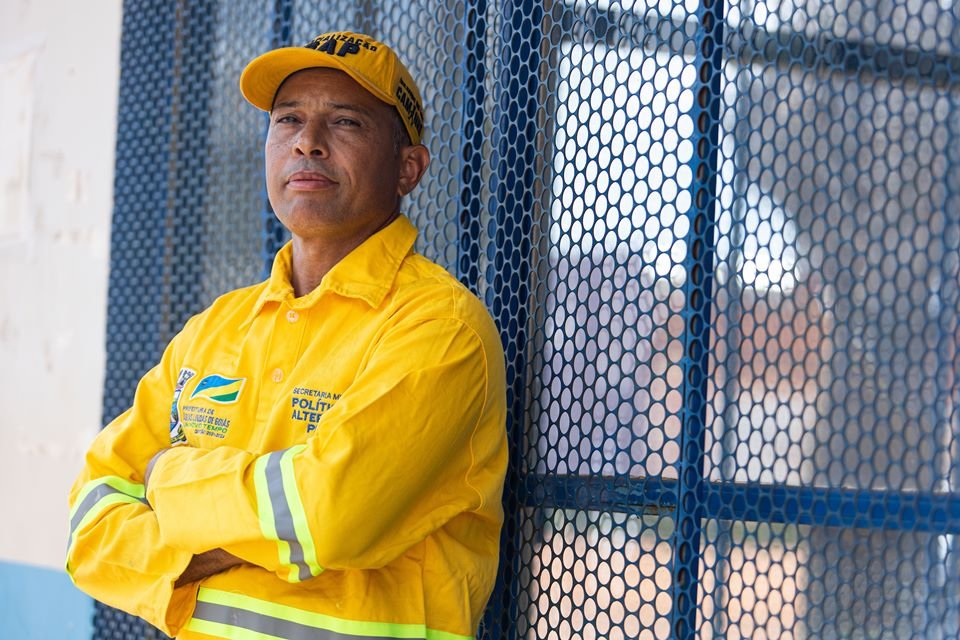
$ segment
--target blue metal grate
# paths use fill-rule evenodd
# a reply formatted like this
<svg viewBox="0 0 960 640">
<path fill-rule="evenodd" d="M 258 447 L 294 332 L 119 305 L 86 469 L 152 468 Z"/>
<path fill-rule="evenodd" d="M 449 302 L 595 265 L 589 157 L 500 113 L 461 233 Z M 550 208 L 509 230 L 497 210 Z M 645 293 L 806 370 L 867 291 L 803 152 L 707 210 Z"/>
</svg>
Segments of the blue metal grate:
<svg viewBox="0 0 960 640">
<path fill-rule="evenodd" d="M 365 31 L 396 46 L 424 91 L 432 166 L 405 209 L 421 230 L 419 249 L 457 274 L 486 301 L 501 329 L 508 360 L 511 454 L 500 578 L 479 636 L 487 639 L 645 638 L 953 638 L 960 635 L 960 563 L 954 537 L 960 530 L 960 354 L 960 5 L 953 0 L 612 0 L 306 3 L 292 0 L 154 3 L 126 0 L 104 416 L 123 410 L 136 382 L 185 319 L 225 289 L 255 281 L 284 239 L 264 197 L 260 154 L 265 121 L 240 99 L 235 82 L 245 61 L 271 46 L 303 43 L 320 31 L 337 28 Z M 158 637 L 122 614 L 98 607 L 96 638 Z"/>
</svg>

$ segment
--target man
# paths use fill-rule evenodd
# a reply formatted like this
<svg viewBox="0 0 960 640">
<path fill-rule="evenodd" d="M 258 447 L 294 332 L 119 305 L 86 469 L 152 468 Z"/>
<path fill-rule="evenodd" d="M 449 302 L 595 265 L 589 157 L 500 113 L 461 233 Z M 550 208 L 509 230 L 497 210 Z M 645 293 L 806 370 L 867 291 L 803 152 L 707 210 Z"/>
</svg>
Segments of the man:
<svg viewBox="0 0 960 640">
<path fill-rule="evenodd" d="M 430 159 L 421 143 L 423 117 L 419 91 L 391 49 L 363 34 L 324 34 L 303 48 L 279 48 L 253 60 L 242 73 L 241 91 L 252 104 L 271 113 L 265 153 L 268 194 L 278 219 L 291 231 L 292 241 L 278 253 L 269 281 L 224 295 L 186 325 L 139 384 L 133 406 L 97 436 L 71 494 L 71 535 L 66 568 L 77 585 L 97 599 L 139 616 L 178 638 L 472 638 L 495 579 L 502 512 L 500 502 L 506 463 L 504 364 L 497 332 L 483 305 L 444 270 L 411 251 L 417 232 L 400 212 L 400 199 L 418 185 Z"/>
</svg>

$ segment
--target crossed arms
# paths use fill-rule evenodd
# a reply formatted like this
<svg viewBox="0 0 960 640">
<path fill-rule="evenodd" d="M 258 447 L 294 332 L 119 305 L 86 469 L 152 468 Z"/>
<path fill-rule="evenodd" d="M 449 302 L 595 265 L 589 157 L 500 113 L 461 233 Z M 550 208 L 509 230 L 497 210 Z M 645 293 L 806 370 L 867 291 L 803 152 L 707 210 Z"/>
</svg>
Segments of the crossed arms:
<svg viewBox="0 0 960 640">
<path fill-rule="evenodd" d="M 477 510 L 494 496 L 484 467 L 502 452 L 503 405 L 502 360 L 485 352 L 483 339 L 457 319 L 439 318 L 384 335 L 343 396 L 324 416 L 319 428 L 298 444 L 280 450 L 264 452 L 229 446 L 210 448 L 183 446 L 170 449 L 167 417 L 176 377 L 190 343 L 190 325 L 170 344 L 161 362 L 141 379 L 133 406 L 98 435 L 86 457 L 86 464 L 71 493 L 71 537 L 68 553 L 68 572 L 79 587 L 101 601 L 140 616 L 172 636 L 191 617 L 199 580 L 242 563 L 258 566 L 291 583 L 309 580 L 324 572 L 382 568 L 461 513 Z M 279 426 L 247 424 L 250 433 Z"/>
</svg>

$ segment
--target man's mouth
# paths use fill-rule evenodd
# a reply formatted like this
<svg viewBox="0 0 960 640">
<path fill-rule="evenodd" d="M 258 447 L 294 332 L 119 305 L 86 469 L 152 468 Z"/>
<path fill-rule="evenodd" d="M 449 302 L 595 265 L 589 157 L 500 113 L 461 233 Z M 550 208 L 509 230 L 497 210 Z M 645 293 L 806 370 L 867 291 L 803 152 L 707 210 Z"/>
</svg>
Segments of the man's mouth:
<svg viewBox="0 0 960 640">
<path fill-rule="evenodd" d="M 310 190 L 327 188 L 335 185 L 338 183 L 322 173 L 310 171 L 299 171 L 290 175 L 287 181 L 287 187 L 297 190 Z"/>
</svg>

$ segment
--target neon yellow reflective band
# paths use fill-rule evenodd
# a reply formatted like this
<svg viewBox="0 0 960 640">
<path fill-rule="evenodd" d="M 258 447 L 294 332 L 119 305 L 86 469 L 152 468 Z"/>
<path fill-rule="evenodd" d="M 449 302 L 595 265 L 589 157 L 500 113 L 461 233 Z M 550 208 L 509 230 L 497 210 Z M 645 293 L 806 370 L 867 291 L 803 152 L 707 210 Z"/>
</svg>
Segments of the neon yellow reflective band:
<svg viewBox="0 0 960 640">
<path fill-rule="evenodd" d="M 275 635 L 262 633 L 222 623 L 200 620 L 192 618 L 185 627 L 187 630 L 215 637 L 224 638 L 228 638 L 231 640 L 284 640 Z"/>
<path fill-rule="evenodd" d="M 88 495 L 99 487 L 105 485 L 109 486 L 121 493 L 137 499 L 145 499 L 145 488 L 143 484 L 134 483 L 117 476 L 106 476 L 94 480 L 87 483 L 78 494 L 70 513 L 71 520 L 83 504 Z"/>
<path fill-rule="evenodd" d="M 78 494 L 70 511 L 69 534 L 67 549 L 67 557 L 75 543 L 78 532 L 95 520 L 107 509 L 114 505 L 124 503 L 142 503 L 146 505 L 144 488 L 142 484 L 133 483 L 116 476 L 108 476 L 88 482 Z M 69 574 L 69 563 L 67 569 Z"/>
<path fill-rule="evenodd" d="M 254 482 L 257 499 L 257 514 L 264 539 L 276 541 L 278 545 L 279 563 L 278 573 L 284 572 L 283 578 L 290 582 L 299 582 L 319 575 L 323 570 L 318 563 L 315 545 L 310 532 L 305 510 L 297 488 L 293 458 L 305 449 L 305 444 L 282 451 L 271 452 L 258 458 L 254 467 Z"/>
<path fill-rule="evenodd" d="M 473 640 L 473 636 L 457 634 L 428 629 L 422 624 L 411 624 L 351 621 L 275 603 L 239 594 L 201 587 L 197 597 L 197 607 L 193 618 L 187 625 L 188 629 L 221 637 L 242 640 L 274 640 L 278 638 L 328 638 L 335 634 L 355 636 L 360 640 L 367 638 L 386 638 L 440 640 Z"/>
<path fill-rule="evenodd" d="M 274 519 L 272 502 L 266 473 L 267 465 L 273 453 L 269 453 L 258 458 L 255 464 L 254 472 L 255 484 L 255 491 L 257 499 L 257 509 L 261 532 L 265 539 L 276 541 L 278 545 L 279 564 L 283 567 L 290 567 L 290 550 L 289 545 L 285 540 L 281 540 L 276 530 Z M 296 568 L 294 567 L 290 570 L 295 572 Z"/>
<path fill-rule="evenodd" d="M 316 576 L 323 572 L 323 568 L 319 564 L 313 539 L 310 532 L 305 510 L 302 503 L 296 481 L 293 458 L 301 452 L 306 449 L 306 445 L 298 445 L 287 450 L 281 460 L 281 468 L 284 490 L 292 518 L 297 539 L 303 550 L 304 561 L 307 565 L 312 576 Z"/>
<path fill-rule="evenodd" d="M 142 498 L 121 493 L 110 484 L 103 481 L 96 481 L 88 491 L 86 486 L 78 496 L 76 504 L 71 511 L 70 530 L 67 548 L 67 561 L 65 567 L 69 576 L 73 581 L 72 571 L 69 564 L 69 557 L 80 531 L 99 518 L 109 507 L 119 504 L 144 504 L 144 508 L 149 508 Z"/>
<path fill-rule="evenodd" d="M 272 505 L 269 493 L 266 476 L 266 468 L 267 462 L 271 454 L 266 454 L 258 458 L 254 468 L 255 490 L 257 501 L 257 507 L 258 515 L 261 531 L 265 538 L 272 540 L 278 540 L 272 516 Z"/>
<path fill-rule="evenodd" d="M 95 507 L 86 513 L 77 525 L 73 533 L 72 539 L 76 537 L 77 531 L 81 530 L 91 521 L 99 517 L 100 514 L 110 506 L 123 503 L 136 504 L 142 504 L 139 499 L 119 493 L 114 493 L 104 497 L 96 503 Z"/>
</svg>

